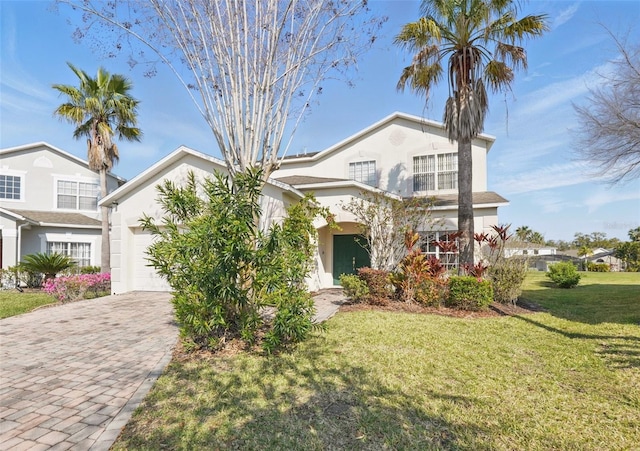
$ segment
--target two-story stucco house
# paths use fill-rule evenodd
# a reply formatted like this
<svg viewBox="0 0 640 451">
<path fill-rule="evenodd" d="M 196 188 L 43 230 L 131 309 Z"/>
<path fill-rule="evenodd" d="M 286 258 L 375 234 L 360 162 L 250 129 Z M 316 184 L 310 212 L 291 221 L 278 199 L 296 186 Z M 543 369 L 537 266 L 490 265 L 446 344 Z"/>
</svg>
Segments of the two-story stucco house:
<svg viewBox="0 0 640 451">
<path fill-rule="evenodd" d="M 189 172 L 193 172 L 197 179 L 201 180 L 215 171 L 228 174 L 224 161 L 182 146 L 149 168 L 99 202 L 112 208 L 111 221 L 111 281 L 113 293 L 117 294 L 134 290 L 161 291 L 169 290 L 168 284 L 156 274 L 154 268 L 148 266 L 146 250 L 153 240 L 153 236 L 141 228 L 140 221 L 143 213 L 157 219 L 163 217 L 163 211 L 157 201 L 158 194 L 156 187 L 165 180 L 171 180 L 177 184 L 186 183 Z M 263 227 L 267 227 L 273 222 L 280 222 L 284 217 L 287 207 L 305 196 L 301 192 L 287 184 L 271 179 L 263 187 L 261 202 Z"/>
<path fill-rule="evenodd" d="M 396 112 L 323 151 L 284 159 L 279 170 L 272 175 L 275 179 L 289 184 L 303 192 L 312 191 L 320 203 L 335 212 L 340 231 L 326 226 L 319 227 L 319 247 L 316 279 L 312 289 L 337 285 L 340 274 L 368 264 L 368 255 L 356 241 L 359 228 L 354 217 L 338 206 L 342 203 L 347 204 L 353 195 L 357 197 L 364 190 L 378 189 L 404 198 L 414 196 L 426 196 L 435 198 L 434 216 L 438 218 L 437 229 L 420 231 L 428 235 L 426 252 L 440 257 L 438 248 L 428 244 L 434 240 L 446 240 L 449 232 L 457 231 L 457 143 L 449 142 L 443 124 L 415 116 Z M 489 233 L 492 225 L 498 224 L 497 207 L 509 204 L 503 197 L 487 190 L 487 154 L 496 138 L 482 134 L 472 142 L 473 162 L 473 185 L 474 227 L 477 232 Z"/>
<path fill-rule="evenodd" d="M 81 266 L 100 265 L 101 239 L 100 213 L 98 206 L 100 191 L 98 174 L 90 170 L 87 162 L 47 143 L 40 142 L 0 150 L 0 267 L 7 268 L 21 261 L 25 255 L 41 252 L 48 253 L 56 252 L 68 255 Z M 108 174 L 108 187 L 111 192 L 125 181 L 115 175 Z"/>
<path fill-rule="evenodd" d="M 436 230 L 424 230 L 433 239 L 446 239 L 448 233 L 457 229 L 457 144 L 449 142 L 442 124 L 402 113 L 395 113 L 322 151 L 285 158 L 264 189 L 263 210 L 267 222 L 280 220 L 286 207 L 302 197 L 305 192 L 313 192 L 319 203 L 331 209 L 339 228 L 332 228 L 323 220 L 317 220 L 318 244 L 314 273 L 308 282 L 311 290 L 335 286 L 340 275 L 369 264 L 368 254 L 355 240 L 360 232 L 356 219 L 342 208 L 342 204 L 361 197 L 365 191 L 375 191 L 398 197 L 427 196 L 436 198 L 434 213 L 440 220 Z M 161 217 L 161 209 L 157 203 L 155 187 L 165 179 L 183 180 L 190 169 L 201 177 L 215 170 L 226 172 L 223 162 L 185 147 L 181 147 L 101 201 L 112 208 L 112 290 L 117 293 L 133 290 L 166 290 L 168 285 L 146 264 L 145 251 L 152 238 L 139 228 L 139 220 L 143 212 L 153 217 Z M 490 227 L 498 223 L 497 207 L 508 204 L 499 194 L 487 191 L 487 155 L 495 138 L 481 134 L 473 143 L 473 180 L 475 227 L 477 232 L 490 232 Z M 429 246 L 424 251 L 438 255 L 437 247 Z"/>
</svg>

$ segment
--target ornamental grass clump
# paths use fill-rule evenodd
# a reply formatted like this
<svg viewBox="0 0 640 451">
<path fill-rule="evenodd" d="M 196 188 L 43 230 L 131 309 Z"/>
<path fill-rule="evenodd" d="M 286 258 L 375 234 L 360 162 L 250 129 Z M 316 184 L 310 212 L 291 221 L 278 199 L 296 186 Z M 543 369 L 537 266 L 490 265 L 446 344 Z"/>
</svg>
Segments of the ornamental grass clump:
<svg viewBox="0 0 640 451">
<path fill-rule="evenodd" d="M 63 303 L 109 295 L 111 287 L 110 273 L 100 273 L 98 274 L 84 274 L 67 276 L 63 276 L 45 281 L 43 291 L 53 296 Z"/>
<path fill-rule="evenodd" d="M 505 304 L 511 303 L 515 305 L 522 292 L 522 288 L 527 272 L 527 260 L 516 257 L 505 258 L 505 248 L 508 242 L 513 235 L 509 233 L 510 225 L 495 225 L 491 227 L 497 233 L 494 235 L 482 234 L 475 234 L 474 239 L 481 247 L 484 247 L 484 255 L 486 262 L 483 266 L 482 273 L 486 271 L 488 280 L 492 282 L 494 301 Z M 468 273 L 476 277 L 478 271 Z"/>
</svg>

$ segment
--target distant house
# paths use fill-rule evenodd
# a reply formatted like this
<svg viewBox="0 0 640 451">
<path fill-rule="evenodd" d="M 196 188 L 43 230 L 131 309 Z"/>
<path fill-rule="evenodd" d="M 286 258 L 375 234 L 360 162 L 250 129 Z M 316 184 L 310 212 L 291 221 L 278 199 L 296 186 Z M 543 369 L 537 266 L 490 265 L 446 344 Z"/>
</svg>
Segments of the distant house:
<svg viewBox="0 0 640 451">
<path fill-rule="evenodd" d="M 81 266 L 100 265 L 101 241 L 101 225 L 98 204 L 100 191 L 98 174 L 90 170 L 87 162 L 47 143 L 40 142 L 16 147 L 0 149 L 0 268 L 7 268 L 21 261 L 25 255 L 40 252 L 48 253 L 57 252 L 68 255 Z M 108 174 L 108 187 L 112 191 L 124 183 L 124 179 Z"/>
<path fill-rule="evenodd" d="M 584 256 L 578 256 L 579 251 L 575 249 L 564 251 L 563 254 L 571 257 L 578 258 L 583 262 L 588 263 L 604 263 L 608 265 L 611 271 L 620 271 L 624 270 L 624 261 L 615 257 L 615 249 L 596 248 L 591 250 L 591 254 Z"/>
<path fill-rule="evenodd" d="M 534 244 L 511 239 L 508 241 L 504 251 L 505 257 L 517 256 L 541 256 L 556 255 L 557 251 L 556 247 Z"/>
</svg>

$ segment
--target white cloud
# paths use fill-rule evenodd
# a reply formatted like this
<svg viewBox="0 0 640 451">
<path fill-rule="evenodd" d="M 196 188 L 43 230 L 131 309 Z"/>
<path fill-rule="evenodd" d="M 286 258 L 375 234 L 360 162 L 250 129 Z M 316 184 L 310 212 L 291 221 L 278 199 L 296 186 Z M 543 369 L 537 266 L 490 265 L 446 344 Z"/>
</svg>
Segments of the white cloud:
<svg viewBox="0 0 640 451">
<path fill-rule="evenodd" d="M 576 185 L 586 182 L 601 181 L 586 175 L 586 171 L 583 163 L 576 162 L 547 165 L 528 172 L 521 172 L 512 176 L 496 182 L 496 190 L 507 195 L 545 190 Z"/>
<path fill-rule="evenodd" d="M 583 203 L 588 209 L 588 213 L 592 213 L 598 210 L 600 207 L 609 205 L 613 203 L 627 201 L 640 200 L 640 189 L 623 189 L 618 190 L 608 189 L 609 190 L 599 191 L 587 197 Z"/>
<path fill-rule="evenodd" d="M 555 29 L 570 21 L 572 17 L 576 14 L 579 8 L 579 2 L 573 4 L 567 8 L 561 11 L 558 15 L 553 18 L 553 22 L 551 26 L 552 29 Z"/>
</svg>

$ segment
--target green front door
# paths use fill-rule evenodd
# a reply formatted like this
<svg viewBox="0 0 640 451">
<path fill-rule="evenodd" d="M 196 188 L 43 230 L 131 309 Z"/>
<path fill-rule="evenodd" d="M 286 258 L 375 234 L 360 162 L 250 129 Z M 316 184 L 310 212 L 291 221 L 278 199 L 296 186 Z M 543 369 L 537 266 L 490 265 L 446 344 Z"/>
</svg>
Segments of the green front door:
<svg viewBox="0 0 640 451">
<path fill-rule="evenodd" d="M 362 246 L 367 246 L 366 238 L 361 235 L 334 235 L 333 240 L 333 280 L 335 285 L 339 285 L 339 278 L 341 274 L 356 274 L 358 269 L 362 267 L 366 267 L 370 266 L 370 257 L 367 249 Z"/>
</svg>

